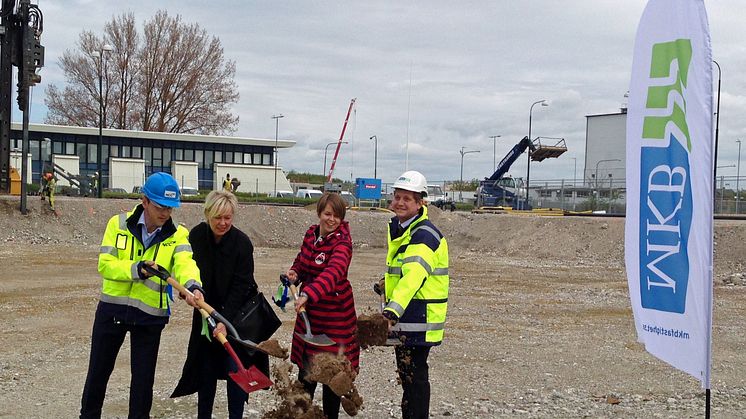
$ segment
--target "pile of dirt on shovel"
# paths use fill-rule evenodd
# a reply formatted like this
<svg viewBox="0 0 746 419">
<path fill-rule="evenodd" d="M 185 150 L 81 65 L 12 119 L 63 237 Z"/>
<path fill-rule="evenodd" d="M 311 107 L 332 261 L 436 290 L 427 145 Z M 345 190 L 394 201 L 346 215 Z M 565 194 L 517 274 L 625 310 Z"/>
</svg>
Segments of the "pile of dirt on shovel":
<svg viewBox="0 0 746 419">
<path fill-rule="evenodd" d="M 276 339 L 269 339 L 258 344 L 257 348 L 271 356 L 283 359 L 288 359 L 288 349 L 282 347 Z"/>
<path fill-rule="evenodd" d="M 364 349 L 371 346 L 383 346 L 386 344 L 388 336 L 388 321 L 381 313 L 372 313 L 370 314 L 361 314 L 357 320 L 357 334 L 358 342 L 361 348 Z"/>
</svg>

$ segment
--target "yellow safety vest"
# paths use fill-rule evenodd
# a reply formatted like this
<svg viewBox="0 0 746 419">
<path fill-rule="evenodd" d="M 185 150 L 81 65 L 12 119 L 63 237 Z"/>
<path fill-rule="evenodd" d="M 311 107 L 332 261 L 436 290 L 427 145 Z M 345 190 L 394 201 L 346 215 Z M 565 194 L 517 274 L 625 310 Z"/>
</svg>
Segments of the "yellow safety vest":
<svg viewBox="0 0 746 419">
<path fill-rule="evenodd" d="M 385 276 L 386 305 L 384 310 L 395 313 L 401 319 L 393 329 L 404 336 L 406 345 L 438 345 L 443 339 L 446 316 L 449 285 L 448 261 L 448 248 L 446 240 L 440 232 L 427 218 L 427 208 L 423 206 L 419 217 L 412 222 L 400 236 L 393 238 L 392 230 L 398 227 L 398 221 L 395 217 L 390 223 L 388 235 L 387 272 Z"/>
<path fill-rule="evenodd" d="M 196 285 L 201 286 L 199 269 L 192 257 L 192 250 L 188 238 L 188 230 L 182 226 L 176 226 L 173 234 L 145 249 L 141 241 L 131 233 L 128 224 L 130 217 L 134 218 L 135 228 L 140 228 L 136 223 L 143 208 L 139 205 L 132 212 L 113 216 L 109 221 L 101 244 L 97 269 L 103 278 L 101 302 L 136 308 L 149 315 L 168 318 L 170 314 L 168 296 L 165 291 L 167 284 L 154 276 L 142 279 L 138 275 L 137 268 L 139 261 L 152 260 L 169 271 L 176 280 L 187 288 Z M 174 229 L 171 221 L 165 226 Z"/>
</svg>

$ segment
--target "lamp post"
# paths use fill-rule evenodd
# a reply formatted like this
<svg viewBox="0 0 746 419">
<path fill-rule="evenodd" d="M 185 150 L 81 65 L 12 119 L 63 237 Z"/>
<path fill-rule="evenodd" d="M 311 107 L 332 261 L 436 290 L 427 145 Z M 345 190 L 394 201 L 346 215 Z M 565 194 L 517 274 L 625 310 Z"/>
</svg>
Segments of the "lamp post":
<svg viewBox="0 0 746 419">
<path fill-rule="evenodd" d="M 328 148 L 331 145 L 335 145 L 339 142 L 330 142 L 325 146 L 324 159 L 324 169 L 323 173 L 325 177 L 327 176 L 326 169 L 327 154 Z M 347 141 L 343 141 L 342 144 L 348 144 L 348 142 Z"/>
<path fill-rule="evenodd" d="M 496 139 L 502 136 L 500 135 L 496 135 L 488 137 L 492 139 L 493 139 L 493 165 L 492 170 L 495 171 L 496 169 Z"/>
<path fill-rule="evenodd" d="M 464 155 L 466 154 L 473 153 L 477 153 L 481 152 L 478 150 L 464 151 L 465 147 L 462 146 L 460 150 L 461 158 L 460 178 L 459 193 L 459 202 L 463 202 L 462 194 L 463 186 L 463 163 Z"/>
<path fill-rule="evenodd" d="M 529 197 L 530 175 L 531 149 L 529 146 L 527 156 L 528 154 L 527 165 L 526 186 L 526 190 L 525 209 L 528 209 L 529 205 Z M 544 99 L 535 102 L 531 104 L 529 115 L 528 138 L 530 142 L 531 140 L 532 112 L 534 106 L 541 103 L 541 106 L 549 106 L 548 101 Z"/>
<path fill-rule="evenodd" d="M 738 157 L 737 166 L 736 189 L 736 205 L 735 210 L 736 214 L 739 214 L 739 210 L 740 192 L 739 188 L 740 168 L 740 164 L 741 158 L 740 160 L 741 150 L 741 140 L 737 138 L 736 142 L 738 143 Z"/>
<path fill-rule="evenodd" d="M 102 198 L 102 143 L 103 113 L 104 100 L 103 95 L 103 79 L 104 65 L 106 52 L 111 52 L 114 48 L 108 44 L 104 44 L 99 51 L 95 51 L 91 54 L 94 58 L 98 58 L 98 66 L 99 102 L 99 128 L 97 148 L 97 197 Z"/>
<path fill-rule="evenodd" d="M 576 176 L 577 162 L 577 158 L 573 157 L 574 162 L 573 183 L 572 195 L 573 197 L 573 211 L 577 210 L 576 209 Z"/>
<path fill-rule="evenodd" d="M 275 119 L 276 123 L 275 143 L 274 152 L 274 190 L 273 196 L 277 197 L 277 187 L 276 183 L 277 181 L 278 159 L 279 155 L 278 150 L 278 139 L 279 119 L 285 116 L 281 114 L 277 114 L 279 115 L 274 115 L 270 118 Z"/>
<path fill-rule="evenodd" d="M 377 179 L 377 137 L 378 136 L 374 135 L 369 138 L 372 139 L 373 139 L 375 144 L 374 147 L 374 179 Z"/>
<path fill-rule="evenodd" d="M 614 161 L 619 162 L 622 160 L 618 159 L 604 159 L 597 161 L 595 169 L 595 186 L 597 190 L 598 188 L 598 172 L 599 164 L 603 162 L 612 162 Z"/>
</svg>

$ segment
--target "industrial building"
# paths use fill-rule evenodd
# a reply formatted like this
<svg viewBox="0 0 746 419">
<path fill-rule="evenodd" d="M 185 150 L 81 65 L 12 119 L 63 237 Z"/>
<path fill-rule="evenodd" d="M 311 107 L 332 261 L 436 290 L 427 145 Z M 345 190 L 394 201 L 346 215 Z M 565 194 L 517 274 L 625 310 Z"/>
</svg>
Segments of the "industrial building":
<svg viewBox="0 0 746 419">
<path fill-rule="evenodd" d="M 171 173 L 183 187 L 202 189 L 218 189 L 227 175 L 240 180 L 242 185 L 238 191 L 268 193 L 276 189 L 290 189 L 290 185 L 281 167 L 275 165 L 273 150 L 293 147 L 296 141 L 225 136 L 202 135 L 107 129 L 103 129 L 101 138 L 102 144 L 101 176 L 103 188 L 121 188 L 129 192 L 143 184 L 145 179 L 152 173 L 161 171 Z M 26 175 L 29 183 L 38 182 L 44 168 L 55 165 L 73 176 L 94 178 L 96 174 L 98 165 L 97 153 L 99 137 L 99 129 L 95 128 L 38 124 L 29 124 L 29 150 Z M 11 166 L 21 169 L 22 126 L 18 123 L 12 123 L 10 140 L 11 154 Z M 60 185 L 66 185 L 66 179 L 60 179 Z"/>
</svg>

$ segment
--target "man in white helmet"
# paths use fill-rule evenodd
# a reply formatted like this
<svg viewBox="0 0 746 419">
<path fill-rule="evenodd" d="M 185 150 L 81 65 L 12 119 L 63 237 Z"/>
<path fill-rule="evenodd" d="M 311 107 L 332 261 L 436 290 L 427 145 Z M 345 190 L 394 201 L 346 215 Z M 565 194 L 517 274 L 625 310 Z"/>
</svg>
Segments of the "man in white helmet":
<svg viewBox="0 0 746 419">
<path fill-rule="evenodd" d="M 385 276 L 385 288 L 386 304 L 382 313 L 389 321 L 391 331 L 404 342 L 395 348 L 398 370 L 403 390 L 401 406 L 403 419 L 429 418 L 430 387 L 427 360 L 431 348 L 441 343 L 444 333 L 449 284 L 447 243 L 441 232 L 429 221 L 423 199 L 427 194 L 427 182 L 424 176 L 416 171 L 406 171 L 394 183 L 394 195 L 390 208 L 397 215 L 390 220 L 388 232 L 387 272 Z"/>
</svg>

